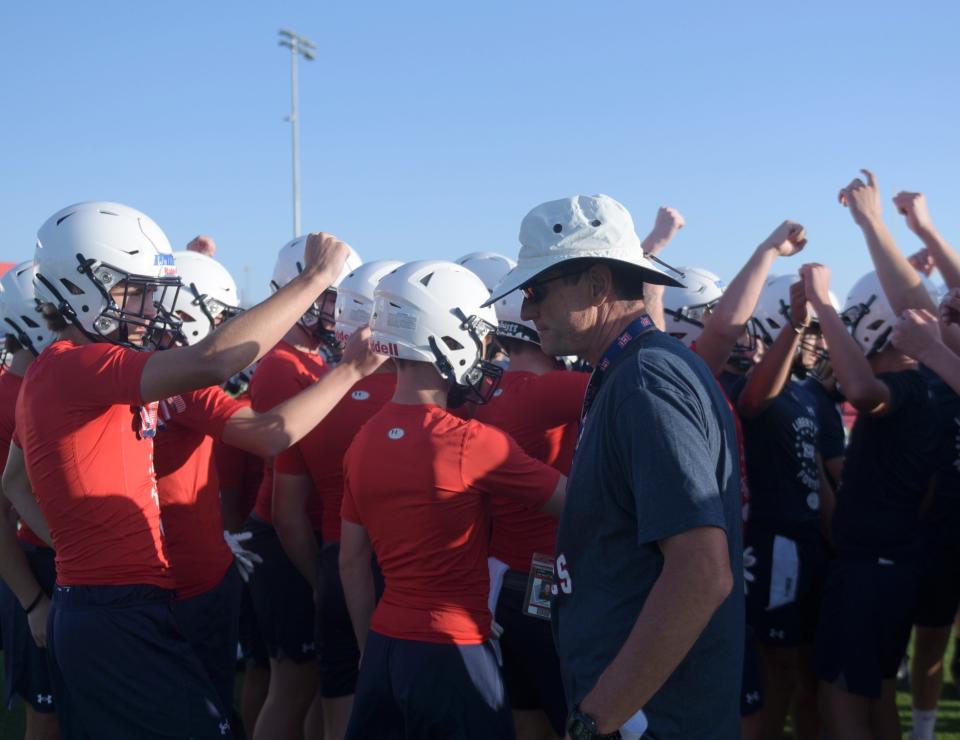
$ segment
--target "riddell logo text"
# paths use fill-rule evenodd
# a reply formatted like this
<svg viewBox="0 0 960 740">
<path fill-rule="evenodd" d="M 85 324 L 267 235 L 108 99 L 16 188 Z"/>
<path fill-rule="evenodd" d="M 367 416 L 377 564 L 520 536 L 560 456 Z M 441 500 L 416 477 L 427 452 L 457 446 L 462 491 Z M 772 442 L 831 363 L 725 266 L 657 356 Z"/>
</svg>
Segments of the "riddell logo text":
<svg viewBox="0 0 960 740">
<path fill-rule="evenodd" d="M 371 342 L 371 349 L 376 353 L 395 357 L 399 357 L 399 350 L 397 345 L 391 342 L 389 343 L 375 340 Z"/>
</svg>

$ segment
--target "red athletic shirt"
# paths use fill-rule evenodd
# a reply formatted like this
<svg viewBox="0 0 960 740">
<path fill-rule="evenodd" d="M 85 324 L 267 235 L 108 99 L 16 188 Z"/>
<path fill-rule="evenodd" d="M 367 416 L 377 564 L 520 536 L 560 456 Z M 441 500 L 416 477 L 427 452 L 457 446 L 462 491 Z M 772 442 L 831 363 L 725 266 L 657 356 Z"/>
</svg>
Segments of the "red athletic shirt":
<svg viewBox="0 0 960 740">
<path fill-rule="evenodd" d="M 321 356 L 301 351 L 285 341 L 281 341 L 268 353 L 261 360 L 250 384 L 249 390 L 253 410 L 264 413 L 313 384 L 328 368 Z M 264 474 L 258 493 L 254 511 L 264 522 L 272 523 L 273 460 L 266 460 L 264 466 Z M 320 516 L 318 500 L 316 516 Z"/>
<path fill-rule="evenodd" d="M 534 510 L 540 508 L 555 490 L 560 473 L 528 456 L 511 437 L 496 428 L 455 417 L 436 406 L 389 404 L 372 417 L 357 435 L 344 460 L 345 486 L 341 517 L 366 528 L 385 579 L 385 590 L 372 618 L 370 628 L 390 637 L 434 643 L 479 644 L 489 638 L 491 615 L 487 606 L 489 583 L 487 563 L 491 498 L 496 495 L 516 497 Z"/>
<path fill-rule="evenodd" d="M 245 520 L 254 507 L 258 491 L 263 479 L 264 471 L 264 462 L 262 458 L 254 454 L 226 444 L 217 438 L 214 442 L 214 459 L 222 491 L 230 489 L 239 493 L 236 503 L 236 514 L 240 522 Z M 235 397 L 237 402 L 247 407 L 251 406 L 248 392 Z"/>
<path fill-rule="evenodd" d="M 43 514 L 51 530 L 56 557 L 57 581 L 60 585 L 124 585 L 143 584 L 172 588 L 173 582 L 163 544 L 157 491 L 153 465 L 153 435 L 156 430 L 156 402 L 144 405 L 140 395 L 140 377 L 151 354 L 105 343 L 78 344 L 62 339 L 49 346 L 27 369 L 16 408 L 17 439 L 21 442 L 29 478 Z"/>
<path fill-rule="evenodd" d="M 506 431 L 530 456 L 555 468 L 565 475 L 569 473 L 578 434 L 579 419 L 589 374 L 564 371 L 553 371 L 540 375 L 528 372 L 507 371 L 504 375 L 494 396 L 487 404 L 476 407 L 473 418 Z M 490 555 L 504 561 L 512 570 L 525 571 L 530 569 L 534 553 L 554 554 L 558 521 L 553 518 L 528 508 L 509 497 L 494 497 L 493 522 Z"/>
<path fill-rule="evenodd" d="M 340 513 L 343 490 L 343 457 L 361 427 L 390 400 L 395 390 L 396 378 L 395 373 L 376 373 L 359 381 L 321 422 L 297 444 L 282 453 L 276 460 L 275 467 L 277 472 L 290 475 L 310 475 L 314 485 L 314 494 L 308 507 L 309 517 L 314 530 L 321 532 L 323 543 L 340 541 Z"/>
<path fill-rule="evenodd" d="M 220 437 L 227 422 L 243 406 L 217 386 L 207 388 L 176 396 L 161 402 L 159 410 L 159 431 L 155 440 L 155 464 L 165 540 L 178 599 L 186 599 L 206 592 L 219 584 L 234 559 L 224 540 L 220 500 L 220 485 L 213 457 L 214 440 Z"/>
<path fill-rule="evenodd" d="M 14 437 L 15 431 L 15 413 L 17 398 L 22 382 L 22 377 L 15 374 L 6 368 L 0 375 L 0 470 L 4 469 L 8 458 L 10 444 Z M 20 518 L 17 524 L 17 538 L 21 541 L 38 547 L 48 547 Z"/>
</svg>

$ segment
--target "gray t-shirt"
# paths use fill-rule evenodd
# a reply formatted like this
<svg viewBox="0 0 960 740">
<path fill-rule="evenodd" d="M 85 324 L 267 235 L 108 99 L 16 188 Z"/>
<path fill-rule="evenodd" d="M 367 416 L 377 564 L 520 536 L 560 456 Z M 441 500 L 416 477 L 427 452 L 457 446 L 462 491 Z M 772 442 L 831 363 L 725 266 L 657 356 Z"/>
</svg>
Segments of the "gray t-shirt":
<svg viewBox="0 0 960 740">
<path fill-rule="evenodd" d="M 591 407 L 573 463 L 557 540 L 557 592 L 553 612 L 553 624 L 568 701 L 573 707 L 593 688 L 598 678 L 622 648 L 664 564 L 658 541 L 697 527 L 717 526 L 727 533 L 734 588 L 672 676 L 644 707 L 652 738 L 739 738 L 739 699 L 745 628 L 741 533 L 741 490 L 735 425 L 730 408 L 716 380 L 698 356 L 670 336 L 654 330 L 635 339 L 615 359 Z"/>
</svg>

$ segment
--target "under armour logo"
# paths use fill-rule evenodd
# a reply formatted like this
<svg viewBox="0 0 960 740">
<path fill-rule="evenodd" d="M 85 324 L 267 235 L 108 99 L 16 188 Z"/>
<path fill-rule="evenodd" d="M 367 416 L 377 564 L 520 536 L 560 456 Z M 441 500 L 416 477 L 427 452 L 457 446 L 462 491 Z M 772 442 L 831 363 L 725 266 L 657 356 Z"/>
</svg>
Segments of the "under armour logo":
<svg viewBox="0 0 960 740">
<path fill-rule="evenodd" d="M 399 440 L 405 436 L 405 432 L 402 428 L 393 428 L 388 431 L 388 438 L 392 440 Z"/>
<path fill-rule="evenodd" d="M 36 698 L 36 704 L 44 704 L 53 705 L 53 694 L 42 695 L 44 694 L 38 694 Z"/>
<path fill-rule="evenodd" d="M 220 735 L 225 736 L 229 734 L 230 730 L 230 726 L 229 722 L 225 721 L 218 724 Z"/>
<path fill-rule="evenodd" d="M 758 703 L 760 700 L 760 691 L 754 691 L 752 692 L 747 692 L 744 697 L 747 704 L 750 705 Z"/>
<path fill-rule="evenodd" d="M 303 643 L 301 647 L 302 652 L 305 653 L 315 652 L 315 645 L 314 641 L 309 643 Z"/>
<path fill-rule="evenodd" d="M 778 630 L 771 628 L 769 632 L 769 638 L 774 639 L 785 640 L 786 636 L 785 630 Z"/>
</svg>

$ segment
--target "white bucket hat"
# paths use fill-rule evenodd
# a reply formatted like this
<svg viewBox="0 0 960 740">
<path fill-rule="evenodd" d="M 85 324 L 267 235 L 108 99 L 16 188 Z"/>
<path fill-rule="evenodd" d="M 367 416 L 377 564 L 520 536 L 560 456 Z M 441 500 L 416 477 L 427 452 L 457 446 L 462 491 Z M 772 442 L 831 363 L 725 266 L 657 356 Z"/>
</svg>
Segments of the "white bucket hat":
<svg viewBox="0 0 960 740">
<path fill-rule="evenodd" d="M 578 196 L 542 203 L 528 213 L 521 224 L 519 239 L 521 244 L 517 265 L 496 286 L 487 305 L 522 287 L 544 272 L 561 263 L 581 259 L 596 259 L 622 263 L 636 268 L 639 281 L 682 288 L 682 283 L 666 274 L 645 257 L 630 214 L 622 204 L 607 195 Z"/>
</svg>

